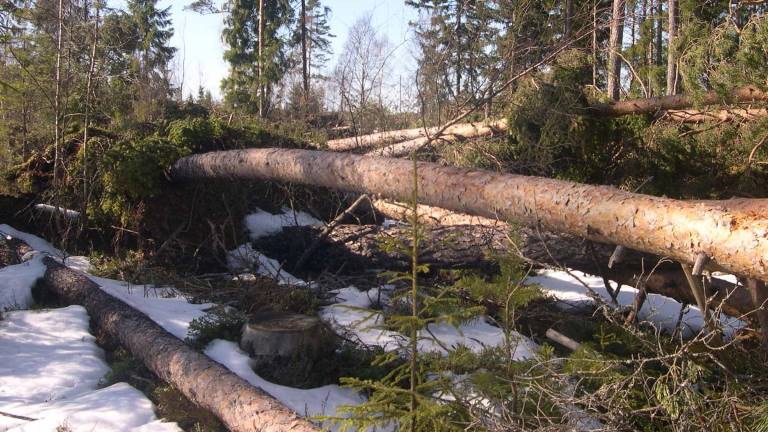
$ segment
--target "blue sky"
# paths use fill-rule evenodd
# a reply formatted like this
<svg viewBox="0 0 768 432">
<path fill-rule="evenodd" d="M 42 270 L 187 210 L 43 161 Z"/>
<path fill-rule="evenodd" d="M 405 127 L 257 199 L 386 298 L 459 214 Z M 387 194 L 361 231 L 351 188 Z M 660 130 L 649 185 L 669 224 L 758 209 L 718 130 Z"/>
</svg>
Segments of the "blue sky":
<svg viewBox="0 0 768 432">
<path fill-rule="evenodd" d="M 220 96 L 219 83 L 227 75 L 227 66 L 221 57 L 224 50 L 220 35 L 223 25 L 223 15 L 204 15 L 182 10 L 192 0 L 161 0 L 159 6 L 164 7 L 171 6 L 172 15 L 175 31 L 171 44 L 178 49 L 175 69 L 180 82 L 183 75 L 184 94 L 196 93 L 199 85 L 211 91 L 215 97 Z M 332 69 L 336 57 L 343 47 L 349 27 L 360 17 L 368 13 L 372 14 L 374 24 L 379 31 L 386 34 L 393 48 L 399 47 L 393 55 L 394 69 L 404 68 L 413 62 L 410 50 L 411 45 L 406 40 L 409 36 L 408 20 L 415 20 L 417 13 L 411 8 L 405 6 L 403 0 L 326 0 L 322 2 L 332 9 L 330 20 L 331 32 L 336 36 L 332 42 L 333 54 L 327 67 Z M 114 7 L 122 7 L 124 0 L 111 0 L 110 5 Z"/>
</svg>

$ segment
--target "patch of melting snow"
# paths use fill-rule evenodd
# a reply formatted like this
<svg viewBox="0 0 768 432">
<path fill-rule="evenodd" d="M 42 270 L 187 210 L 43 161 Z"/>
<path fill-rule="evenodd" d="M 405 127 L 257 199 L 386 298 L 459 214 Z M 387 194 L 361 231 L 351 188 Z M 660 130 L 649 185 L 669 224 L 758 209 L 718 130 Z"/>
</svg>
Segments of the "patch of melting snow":
<svg viewBox="0 0 768 432">
<path fill-rule="evenodd" d="M 70 306 L 51 310 L 8 312 L 0 323 L 0 411 L 36 419 L 32 421 L 0 416 L 0 431 L 53 431 L 60 426 L 68 426 L 71 431 L 138 431 L 142 430 L 181 431 L 174 423 L 160 423 L 154 413 L 152 403 L 141 393 L 123 382 L 97 391 L 103 377 L 110 369 L 104 360 L 104 355 L 89 332 L 89 316 L 82 306 Z"/>
<path fill-rule="evenodd" d="M 315 218 L 311 215 L 302 211 L 297 212 L 285 206 L 280 214 L 274 214 L 258 209 L 253 213 L 245 216 L 244 223 L 252 240 L 279 233 L 286 226 L 324 226 L 323 222 Z"/>
<path fill-rule="evenodd" d="M 41 254 L 37 254 L 28 261 L 19 264 L 3 267 L 0 271 L 0 312 L 17 309 L 27 309 L 33 304 L 32 291 L 32 287 L 36 281 L 44 275 L 46 268 L 42 261 L 43 257 Z"/>
<path fill-rule="evenodd" d="M 120 281 L 88 275 L 88 277 L 100 286 L 102 290 L 146 314 L 154 321 L 166 330 L 178 338 L 184 340 L 187 336 L 189 325 L 192 320 L 204 316 L 206 311 L 216 305 L 210 303 L 202 304 L 192 304 L 185 297 L 181 296 L 172 288 L 156 287 L 149 285 L 135 285 Z"/>
<path fill-rule="evenodd" d="M 571 307 L 580 308 L 594 304 L 594 300 L 588 293 L 587 287 L 610 305 L 611 299 L 601 277 L 590 275 L 577 271 L 568 272 L 559 270 L 541 270 L 537 276 L 529 277 L 526 282 L 539 284 L 545 293 L 552 295 L 563 303 L 563 307 Z M 683 304 L 673 299 L 659 294 L 648 293 L 647 298 L 638 315 L 639 319 L 650 323 L 668 333 L 674 331 Z M 704 328 L 705 324 L 701 311 L 695 306 L 689 306 L 682 318 L 681 324 L 683 337 L 691 337 L 699 332 Z M 721 313 L 720 320 L 724 335 L 731 339 L 737 331 L 747 325 L 744 321 L 726 315 Z M 632 305 L 638 289 L 624 285 L 620 290 L 617 300 L 620 306 L 628 307 Z M 731 282 L 732 277 L 720 275 L 720 277 Z M 616 284 L 612 283 L 612 288 L 616 289 Z"/>
<path fill-rule="evenodd" d="M 272 259 L 257 251 L 249 244 L 245 244 L 227 253 L 227 265 L 230 271 L 236 274 L 244 272 L 254 271 L 260 275 L 272 278 L 282 285 L 287 285 L 308 286 L 307 282 L 294 276 L 283 269 L 277 260 Z"/>
<path fill-rule="evenodd" d="M 381 297 L 385 300 L 388 296 L 377 288 L 363 292 L 352 286 L 336 291 L 337 303 L 323 308 L 320 313 L 321 318 L 327 322 L 339 332 L 348 334 L 364 345 L 379 346 L 386 350 L 400 349 L 406 342 L 405 336 L 382 328 L 384 320 L 381 312 L 369 308 Z M 444 322 L 428 324 L 427 330 L 419 331 L 418 348 L 420 352 L 435 352 L 446 353 L 446 348 L 452 349 L 462 345 L 477 353 L 488 347 L 497 347 L 506 343 L 506 337 L 502 329 L 491 324 L 487 317 L 479 317 L 457 326 Z M 513 360 L 523 360 L 534 357 L 538 347 L 534 342 L 513 330 L 510 334 L 514 346 Z"/>
</svg>

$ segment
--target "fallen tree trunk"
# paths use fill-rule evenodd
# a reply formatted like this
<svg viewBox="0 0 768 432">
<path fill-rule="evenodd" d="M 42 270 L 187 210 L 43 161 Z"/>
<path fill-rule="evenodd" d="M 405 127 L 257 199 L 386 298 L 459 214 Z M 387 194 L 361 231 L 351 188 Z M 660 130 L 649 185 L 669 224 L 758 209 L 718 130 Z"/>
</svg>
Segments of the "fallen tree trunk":
<svg viewBox="0 0 768 432">
<path fill-rule="evenodd" d="M 460 212 L 515 221 L 550 231 L 566 233 L 598 242 L 614 244 L 692 264 L 700 254 L 707 254 L 712 266 L 737 275 L 763 280 L 768 279 L 768 217 L 757 211 L 729 211 L 726 202 L 690 202 L 626 192 L 610 186 L 593 186 L 558 180 L 439 166 L 432 163 L 420 162 L 418 166 L 419 199 L 422 203 Z M 209 178 L 249 179 L 257 178 L 301 183 L 378 195 L 398 200 L 407 200 L 412 190 L 413 165 L 410 161 L 395 159 L 315 151 L 278 149 L 250 149 L 201 154 L 179 159 L 172 168 L 172 176 L 176 181 Z"/>
<path fill-rule="evenodd" d="M 761 101 L 768 101 L 768 93 L 761 90 L 754 86 L 746 86 L 732 90 L 729 94 L 724 95 L 715 91 L 709 92 L 697 98 L 687 95 L 674 95 L 606 102 L 589 107 L 589 111 L 597 115 L 613 117 L 635 114 L 652 114 L 661 111 L 690 109 L 696 105 L 713 105 L 737 103 L 747 103 Z"/>
<path fill-rule="evenodd" d="M 452 142 L 472 138 L 493 136 L 494 134 L 506 132 L 508 126 L 507 119 L 503 119 L 486 123 L 469 124 L 465 125 L 456 125 L 447 129 L 440 136 L 434 137 L 428 137 L 424 136 L 403 142 L 394 144 L 367 152 L 367 155 L 391 157 L 402 157 L 431 143 Z"/>
<path fill-rule="evenodd" d="M 432 136 L 443 128 L 439 126 L 437 127 L 408 129 L 382 132 L 363 136 L 328 141 L 327 145 L 329 150 L 338 151 L 345 151 L 375 147 L 383 144 L 394 143 L 410 140 L 415 140 L 423 137 Z M 498 130 L 506 130 L 507 124 L 506 119 L 502 119 L 489 122 L 464 123 L 452 125 L 448 127 L 441 133 L 441 137 L 457 137 L 470 138 L 479 136 L 483 136 Z"/>
<path fill-rule="evenodd" d="M 57 295 L 66 303 L 83 305 L 88 312 L 96 330 L 121 344 L 161 379 L 175 387 L 194 403 L 214 414 L 230 431 L 247 432 L 260 430 L 279 431 L 318 431 L 316 427 L 258 388 L 253 386 L 225 368 L 170 334 L 144 314 L 105 292 L 97 285 L 82 274 L 66 267 L 48 256 L 44 261 L 47 268 L 43 281 L 44 287 Z"/>
<path fill-rule="evenodd" d="M 496 226 L 449 224 L 442 226 L 430 225 L 424 226 L 420 262 L 430 265 L 430 269 L 457 269 L 470 268 L 488 270 L 496 268 L 492 254 L 520 253 L 525 259 L 539 267 L 556 268 L 564 267 L 603 277 L 621 284 L 635 287 L 645 283 L 647 291 L 674 298 L 682 302 L 696 305 L 696 300 L 689 289 L 686 277 L 678 264 L 669 260 L 659 263 L 660 257 L 628 251 L 622 262 L 609 269 L 606 264 L 614 246 L 597 243 L 591 244 L 579 238 L 523 228 L 514 231 L 520 238 L 519 250 L 511 249 L 507 235 L 513 228 L 498 221 Z M 343 225 L 318 245 L 316 259 L 307 261 L 304 268 L 314 273 L 329 271 L 333 273 L 354 275 L 369 270 L 408 270 L 411 260 L 405 253 L 385 246 L 394 242 L 409 245 L 412 229 L 406 226 L 387 227 L 372 225 Z M 312 227 L 285 227 L 281 233 L 257 240 L 256 247 L 266 255 L 276 259 L 288 268 L 295 262 L 305 249 L 321 235 L 321 229 Z M 713 277 L 707 287 L 707 293 L 714 308 L 722 304 L 723 311 L 734 316 L 740 316 L 755 311 L 748 292 L 731 283 Z"/>
<path fill-rule="evenodd" d="M 768 116 L 768 109 L 762 108 L 733 108 L 717 111 L 703 111 L 690 109 L 686 110 L 670 110 L 666 112 L 666 118 L 670 120 L 677 121 L 683 123 L 701 123 L 711 121 L 729 122 L 736 121 L 748 121 Z"/>
</svg>

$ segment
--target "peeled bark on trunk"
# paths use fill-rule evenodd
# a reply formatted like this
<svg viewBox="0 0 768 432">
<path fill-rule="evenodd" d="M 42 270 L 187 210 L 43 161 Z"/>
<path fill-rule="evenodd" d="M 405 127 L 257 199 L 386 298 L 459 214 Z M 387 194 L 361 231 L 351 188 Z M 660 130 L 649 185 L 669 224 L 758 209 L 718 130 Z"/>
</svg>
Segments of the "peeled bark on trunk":
<svg viewBox="0 0 768 432">
<path fill-rule="evenodd" d="M 506 119 L 503 119 L 485 123 L 471 123 L 453 126 L 438 137 L 422 137 L 407 141 L 390 145 L 382 148 L 373 150 L 366 153 L 367 155 L 391 157 L 402 157 L 431 143 L 452 142 L 458 141 L 464 139 L 493 136 L 498 133 L 504 133 L 507 129 L 508 124 Z"/>
<path fill-rule="evenodd" d="M 327 145 L 329 150 L 338 151 L 345 151 L 375 147 L 382 144 L 395 143 L 423 138 L 430 136 L 440 131 L 441 127 L 436 127 L 407 129 L 381 132 L 362 136 L 328 141 Z M 445 136 L 456 135 L 467 138 L 479 136 L 493 132 L 495 130 L 506 130 L 507 124 L 505 119 L 488 122 L 468 123 L 455 124 L 445 129 L 441 135 Z"/>
<path fill-rule="evenodd" d="M 762 101 L 768 101 L 768 92 L 763 91 L 754 86 L 746 86 L 732 90 L 729 94 L 725 95 L 715 92 L 707 92 L 698 99 L 687 95 L 676 95 L 608 102 L 591 106 L 588 110 L 598 115 L 613 117 L 636 114 L 652 114 L 660 111 L 688 109 L 696 105 L 714 105 L 736 103 L 746 103 Z"/>
<path fill-rule="evenodd" d="M 460 212 L 515 221 L 550 231 L 566 233 L 598 242 L 614 244 L 692 264 L 698 254 L 704 253 L 711 258 L 712 266 L 740 276 L 768 281 L 768 263 L 764 259 L 768 254 L 768 217 L 757 211 L 730 211 L 726 202 L 690 202 L 626 192 L 610 186 L 593 186 L 558 180 L 440 166 L 434 163 L 420 162 L 418 166 L 419 199 L 422 203 Z M 384 196 L 398 200 L 408 200 L 412 190 L 412 162 L 397 159 L 303 150 L 273 149 L 249 149 L 199 154 L 180 159 L 172 167 L 172 177 L 178 181 L 209 178 L 232 179 L 260 179 L 293 182 Z"/>
<path fill-rule="evenodd" d="M 47 267 L 43 282 L 45 287 L 67 303 L 81 305 L 86 308 L 97 331 L 118 342 L 139 359 L 162 380 L 174 386 L 195 404 L 209 411 L 219 418 L 229 430 L 247 432 L 258 430 L 283 431 L 318 431 L 316 427 L 258 388 L 253 386 L 227 369 L 191 347 L 166 331 L 144 314 L 105 292 L 90 279 L 48 257 L 44 261 Z"/>
</svg>

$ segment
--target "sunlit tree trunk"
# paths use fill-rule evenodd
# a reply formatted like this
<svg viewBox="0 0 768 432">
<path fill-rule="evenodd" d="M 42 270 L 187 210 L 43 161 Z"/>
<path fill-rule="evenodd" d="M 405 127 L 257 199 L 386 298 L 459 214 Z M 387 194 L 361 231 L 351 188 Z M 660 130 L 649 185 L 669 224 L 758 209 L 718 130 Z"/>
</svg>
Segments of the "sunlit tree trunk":
<svg viewBox="0 0 768 432">
<path fill-rule="evenodd" d="M 620 96 L 621 80 L 621 63 L 619 54 L 621 53 L 622 47 L 625 12 L 625 0 L 613 0 L 613 5 L 610 29 L 609 48 L 607 70 L 608 79 L 607 84 L 607 92 L 609 97 L 613 100 L 618 100 Z"/>
</svg>

